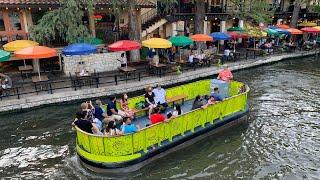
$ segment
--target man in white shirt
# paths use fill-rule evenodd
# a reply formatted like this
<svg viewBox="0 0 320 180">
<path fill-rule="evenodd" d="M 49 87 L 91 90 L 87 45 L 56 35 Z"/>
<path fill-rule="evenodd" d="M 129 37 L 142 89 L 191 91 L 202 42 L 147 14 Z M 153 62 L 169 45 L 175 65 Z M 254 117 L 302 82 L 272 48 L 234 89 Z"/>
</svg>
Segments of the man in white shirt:
<svg viewBox="0 0 320 180">
<path fill-rule="evenodd" d="M 153 89 L 153 93 L 155 94 L 155 102 L 156 104 L 165 108 L 169 106 L 168 105 L 166 101 L 166 92 L 161 86 L 157 84 L 156 86 L 157 87 Z"/>
</svg>

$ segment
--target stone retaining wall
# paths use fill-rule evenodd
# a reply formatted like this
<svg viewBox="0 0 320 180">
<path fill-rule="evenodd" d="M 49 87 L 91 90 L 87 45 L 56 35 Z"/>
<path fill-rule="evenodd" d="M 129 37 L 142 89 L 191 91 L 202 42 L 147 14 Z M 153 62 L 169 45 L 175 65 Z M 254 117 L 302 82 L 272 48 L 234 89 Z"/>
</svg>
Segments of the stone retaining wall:
<svg viewBox="0 0 320 180">
<path fill-rule="evenodd" d="M 24 98 L 23 99 L 9 100 L 2 101 L 0 105 L 0 112 L 16 110 L 34 107 L 49 104 L 58 103 L 76 100 L 93 98 L 98 97 L 124 93 L 125 92 L 132 92 L 144 89 L 146 86 L 151 85 L 160 84 L 164 86 L 193 80 L 198 78 L 202 78 L 217 74 L 221 70 L 216 67 L 210 67 L 206 68 L 199 69 L 195 71 L 191 71 L 185 72 L 179 75 L 175 75 L 165 76 L 161 78 L 157 77 L 153 77 L 140 81 L 130 82 L 122 84 L 105 87 L 85 89 L 80 90 L 76 91 L 72 91 L 72 90 L 59 93 L 38 95 Z M 262 58 L 254 61 L 247 61 L 230 64 L 229 63 L 230 69 L 234 71 L 253 67 L 262 65 L 283 60 L 289 58 L 294 58 L 306 56 L 315 54 L 315 52 L 308 52 L 306 53 L 299 53 L 282 55 Z"/>
<path fill-rule="evenodd" d="M 90 55 L 78 56 L 64 56 L 64 73 L 67 75 L 71 74 L 72 75 L 76 74 L 74 73 L 76 72 L 80 72 L 81 68 L 91 73 L 98 72 L 105 72 L 117 70 L 117 68 L 121 66 L 120 62 L 116 59 L 120 59 L 121 53 L 122 52 L 113 52 L 111 53 L 91 54 Z"/>
</svg>

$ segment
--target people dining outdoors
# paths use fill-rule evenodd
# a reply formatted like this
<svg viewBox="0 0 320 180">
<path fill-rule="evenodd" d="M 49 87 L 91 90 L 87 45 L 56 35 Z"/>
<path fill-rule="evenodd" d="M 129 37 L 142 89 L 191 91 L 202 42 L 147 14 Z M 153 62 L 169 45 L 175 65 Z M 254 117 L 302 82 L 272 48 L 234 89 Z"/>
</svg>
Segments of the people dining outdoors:
<svg viewBox="0 0 320 180">
<path fill-rule="evenodd" d="M 123 94 L 119 102 L 120 102 L 120 111 L 122 111 L 125 116 L 125 117 L 129 117 L 133 119 L 134 119 L 134 113 L 133 111 L 129 109 L 128 104 L 128 96 L 125 92 L 125 94 Z"/>
<path fill-rule="evenodd" d="M 149 86 L 146 88 L 145 99 L 145 107 L 149 108 L 149 118 L 154 108 L 157 106 L 155 102 L 155 95 L 151 86 Z"/>
<path fill-rule="evenodd" d="M 218 76 L 217 79 L 228 82 L 233 79 L 233 75 L 228 66 L 229 65 L 224 65 L 224 69 L 221 71 L 220 71 Z"/>
<path fill-rule="evenodd" d="M 126 59 L 125 53 L 121 53 L 120 57 L 117 59 L 121 64 L 121 67 L 126 67 L 127 61 L 127 57 Z"/>
<path fill-rule="evenodd" d="M 221 64 L 223 64 L 229 59 L 231 52 L 228 46 L 227 45 L 224 51 L 223 57 L 221 59 Z"/>
<path fill-rule="evenodd" d="M 188 64 L 193 67 L 195 64 L 194 60 L 195 56 L 194 57 L 193 51 L 191 51 L 188 57 Z"/>
<path fill-rule="evenodd" d="M 168 106 L 168 105 L 166 101 L 166 93 L 165 89 L 164 89 L 158 84 L 157 83 L 156 88 L 155 88 L 151 91 L 154 93 L 155 97 L 154 96 L 155 103 L 156 105 L 161 107 L 164 111 Z"/>
</svg>

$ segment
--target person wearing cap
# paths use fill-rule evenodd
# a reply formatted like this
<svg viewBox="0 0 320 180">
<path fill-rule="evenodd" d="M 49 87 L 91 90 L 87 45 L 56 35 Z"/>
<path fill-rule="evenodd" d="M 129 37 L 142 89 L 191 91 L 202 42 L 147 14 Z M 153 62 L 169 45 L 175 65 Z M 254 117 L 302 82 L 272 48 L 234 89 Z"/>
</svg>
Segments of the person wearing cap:
<svg viewBox="0 0 320 180">
<path fill-rule="evenodd" d="M 218 76 L 217 79 L 228 82 L 233 79 L 233 75 L 228 66 L 229 65 L 224 65 L 224 69 L 221 71 L 220 71 Z"/>
</svg>

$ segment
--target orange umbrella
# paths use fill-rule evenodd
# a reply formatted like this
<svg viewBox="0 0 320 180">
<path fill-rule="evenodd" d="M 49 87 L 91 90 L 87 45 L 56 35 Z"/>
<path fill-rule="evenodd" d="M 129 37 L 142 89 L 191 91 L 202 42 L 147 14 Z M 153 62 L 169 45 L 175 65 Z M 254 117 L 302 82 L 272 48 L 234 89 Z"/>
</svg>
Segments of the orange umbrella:
<svg viewBox="0 0 320 180">
<path fill-rule="evenodd" d="M 204 34 L 194 34 L 196 35 L 192 35 L 191 38 L 192 40 L 196 42 L 200 42 L 213 41 L 213 38 L 211 36 Z"/>
<path fill-rule="evenodd" d="M 280 24 L 275 26 L 281 29 L 289 29 L 291 27 L 285 24 Z"/>
<path fill-rule="evenodd" d="M 285 29 L 292 35 L 296 35 L 303 34 L 303 32 L 297 29 L 293 28 L 288 28 L 290 29 Z"/>
<path fill-rule="evenodd" d="M 54 49 L 42 46 L 34 46 L 32 47 L 28 47 L 14 52 L 15 57 L 23 59 L 35 59 L 48 58 L 52 57 L 57 56 L 57 52 L 56 49 Z M 40 68 L 38 64 L 38 71 L 39 79 L 41 79 L 40 72 Z"/>
</svg>

